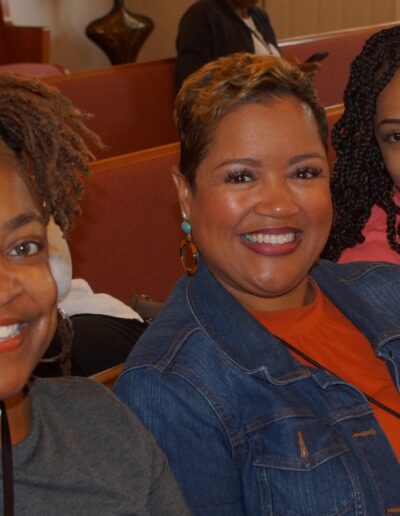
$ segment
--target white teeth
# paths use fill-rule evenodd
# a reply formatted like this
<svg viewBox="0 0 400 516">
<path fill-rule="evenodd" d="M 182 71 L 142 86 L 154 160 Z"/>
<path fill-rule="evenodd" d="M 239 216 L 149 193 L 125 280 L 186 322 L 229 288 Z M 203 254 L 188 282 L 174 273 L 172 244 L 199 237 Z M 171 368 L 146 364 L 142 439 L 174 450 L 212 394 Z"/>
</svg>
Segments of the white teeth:
<svg viewBox="0 0 400 516">
<path fill-rule="evenodd" d="M 0 339 L 4 339 L 11 338 L 19 334 L 20 332 L 21 325 L 19 324 L 15 324 L 11 325 L 5 326 L 0 326 Z"/>
<path fill-rule="evenodd" d="M 251 233 L 253 234 L 248 234 L 244 235 L 245 239 L 253 243 L 258 243 L 262 244 L 263 243 L 273 245 L 281 245 L 286 243 L 293 242 L 295 238 L 295 233 L 279 234 L 269 234 L 261 233 L 257 234 Z"/>
</svg>

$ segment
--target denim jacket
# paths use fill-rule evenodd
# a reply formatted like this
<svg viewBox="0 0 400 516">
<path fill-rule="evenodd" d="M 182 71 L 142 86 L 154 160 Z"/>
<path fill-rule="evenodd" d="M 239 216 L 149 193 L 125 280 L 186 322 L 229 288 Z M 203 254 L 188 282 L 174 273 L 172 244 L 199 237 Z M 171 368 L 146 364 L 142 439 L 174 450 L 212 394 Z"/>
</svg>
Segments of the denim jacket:
<svg viewBox="0 0 400 516">
<path fill-rule="evenodd" d="M 400 512 L 400 465 L 363 394 L 347 383 L 322 370 L 303 366 L 221 286 L 204 264 L 194 277 L 181 279 L 173 291 L 163 311 L 136 345 L 116 386 L 116 394 L 131 407 L 154 434 L 166 454 L 194 514 L 204 516 L 277 515 L 281 516 L 380 515 Z M 400 390 L 400 267 L 381 263 L 351 263 L 343 265 L 323 261 L 311 273 L 324 292 L 369 340 L 377 356 L 386 361 L 395 384 Z"/>
</svg>

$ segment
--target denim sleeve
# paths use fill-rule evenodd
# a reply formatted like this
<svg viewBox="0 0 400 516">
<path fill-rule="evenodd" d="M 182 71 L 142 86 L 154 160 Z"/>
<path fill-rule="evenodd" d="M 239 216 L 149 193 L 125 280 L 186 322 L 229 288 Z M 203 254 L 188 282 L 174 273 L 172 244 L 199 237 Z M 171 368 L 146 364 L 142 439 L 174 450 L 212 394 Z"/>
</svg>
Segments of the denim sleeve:
<svg viewBox="0 0 400 516">
<path fill-rule="evenodd" d="M 160 373 L 152 367 L 142 367 L 126 371 L 119 380 L 115 389 L 116 395 L 132 409 L 152 433 L 167 456 L 175 476 L 194 515 L 199 516 L 245 516 L 242 500 L 242 482 L 240 469 L 232 456 L 232 450 L 222 424 L 205 398 L 185 379 L 176 374 Z"/>
</svg>

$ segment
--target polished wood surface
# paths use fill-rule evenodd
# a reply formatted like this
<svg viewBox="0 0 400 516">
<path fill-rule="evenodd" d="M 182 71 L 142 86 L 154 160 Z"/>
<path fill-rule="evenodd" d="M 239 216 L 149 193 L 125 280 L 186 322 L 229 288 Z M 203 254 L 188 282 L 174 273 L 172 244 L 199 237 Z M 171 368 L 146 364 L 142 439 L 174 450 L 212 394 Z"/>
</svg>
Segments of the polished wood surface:
<svg viewBox="0 0 400 516">
<path fill-rule="evenodd" d="M 89 379 L 98 382 L 111 389 L 112 389 L 116 381 L 121 373 L 123 368 L 123 364 L 120 364 L 104 371 L 102 371 L 93 375 L 89 376 Z"/>
<path fill-rule="evenodd" d="M 101 159 L 124 154 L 173 142 L 178 139 L 173 119 L 175 59 L 168 59 L 143 63 L 135 63 L 70 74 L 65 76 L 46 79 L 48 83 L 57 87 L 78 107 L 94 115 L 87 122 L 88 126 L 99 135 L 106 146 L 104 151 L 98 153 L 97 158 Z"/>
<path fill-rule="evenodd" d="M 34 27 L 14 26 L 10 19 L 8 0 L 0 0 L 0 64 L 19 63 L 23 62 L 26 63 L 48 63 L 50 52 L 50 31 L 44 27 Z"/>
</svg>

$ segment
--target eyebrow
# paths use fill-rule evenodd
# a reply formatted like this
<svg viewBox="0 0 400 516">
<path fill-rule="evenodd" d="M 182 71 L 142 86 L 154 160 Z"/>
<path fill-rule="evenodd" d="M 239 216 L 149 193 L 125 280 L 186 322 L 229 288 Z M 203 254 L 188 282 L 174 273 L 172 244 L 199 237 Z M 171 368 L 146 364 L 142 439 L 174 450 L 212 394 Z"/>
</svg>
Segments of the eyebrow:
<svg viewBox="0 0 400 516">
<path fill-rule="evenodd" d="M 216 168 L 217 169 L 230 164 L 236 164 L 255 167 L 262 167 L 262 162 L 253 158 L 234 158 L 232 159 L 225 160 L 219 164 Z M 289 165 L 293 165 L 306 159 L 317 158 L 322 160 L 326 157 L 318 153 L 306 153 L 299 155 L 295 156 L 289 160 Z"/>
<path fill-rule="evenodd" d="M 381 125 L 390 124 L 400 124 L 400 119 L 398 118 L 387 118 L 382 120 L 378 123 L 377 127 L 380 127 Z"/>
<path fill-rule="evenodd" d="M 8 231 L 13 231 L 21 227 L 29 224 L 32 222 L 38 222 L 44 225 L 45 223 L 43 217 L 33 212 L 27 212 L 23 213 L 8 221 L 4 224 L 4 228 Z"/>
<path fill-rule="evenodd" d="M 218 169 L 227 165 L 234 164 L 256 167 L 260 167 L 262 164 L 260 161 L 253 158 L 232 158 L 234 159 L 229 159 L 225 160 L 219 164 L 216 168 L 217 169 Z"/>
<path fill-rule="evenodd" d="M 326 160 L 326 156 L 316 152 L 314 153 L 307 153 L 295 156 L 289 160 L 289 165 L 292 165 L 307 159 L 317 158 L 322 160 Z"/>
</svg>

